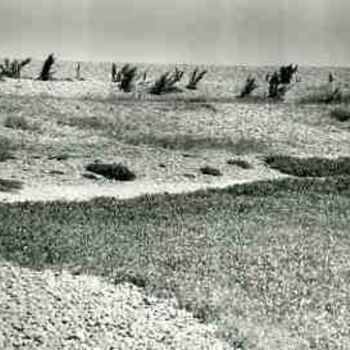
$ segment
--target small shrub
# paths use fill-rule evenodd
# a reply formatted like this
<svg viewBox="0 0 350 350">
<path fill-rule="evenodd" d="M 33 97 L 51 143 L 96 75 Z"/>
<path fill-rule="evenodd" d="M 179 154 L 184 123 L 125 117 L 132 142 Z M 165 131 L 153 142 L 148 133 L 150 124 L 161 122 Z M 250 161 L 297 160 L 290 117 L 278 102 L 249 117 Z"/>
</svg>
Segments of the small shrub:
<svg viewBox="0 0 350 350">
<path fill-rule="evenodd" d="M 206 175 L 217 176 L 222 176 L 222 173 L 217 169 L 209 166 L 205 166 L 205 167 L 200 168 L 201 173 Z"/>
<path fill-rule="evenodd" d="M 122 68 L 118 75 L 115 77 L 116 81 L 120 82 L 120 89 L 124 92 L 130 92 L 132 89 L 132 84 L 137 74 L 137 67 L 134 67 L 128 64 L 127 64 L 122 67 Z"/>
<path fill-rule="evenodd" d="M 11 62 L 9 58 L 6 58 L 2 64 L 0 64 L 0 76 L 2 76 L 10 78 L 14 78 L 19 79 L 21 76 L 21 72 L 23 68 L 31 62 L 31 58 L 27 58 L 27 59 L 19 61 L 20 60 L 15 59 Z"/>
<path fill-rule="evenodd" d="M 171 92 L 176 91 L 176 87 L 175 85 L 179 82 L 180 82 L 185 72 L 178 70 L 176 67 L 174 73 L 167 72 L 163 74 L 155 81 L 154 85 L 150 88 L 150 93 L 158 95 Z"/>
<path fill-rule="evenodd" d="M 255 77 L 251 76 L 249 76 L 246 81 L 244 86 L 239 96 L 241 98 L 243 98 L 251 95 L 252 92 L 257 88 L 258 88 Z"/>
<path fill-rule="evenodd" d="M 0 180 L 0 192 L 11 192 L 15 190 L 18 190 L 23 188 L 23 182 L 15 180 L 1 179 Z"/>
<path fill-rule="evenodd" d="M 17 148 L 11 140 L 6 138 L 0 137 L 0 162 L 5 161 L 9 159 L 13 159 L 13 151 Z"/>
<path fill-rule="evenodd" d="M 348 107 L 337 107 L 333 109 L 332 109 L 330 113 L 330 116 L 335 119 L 341 122 L 345 122 L 350 120 L 350 108 Z"/>
<path fill-rule="evenodd" d="M 125 166 L 121 164 L 117 164 L 115 163 L 111 164 L 99 163 L 92 163 L 86 166 L 86 170 L 103 176 L 109 179 L 111 179 L 119 181 L 130 181 L 135 179 L 136 175 Z"/>
<path fill-rule="evenodd" d="M 198 83 L 202 80 L 204 76 L 207 72 L 207 70 L 199 71 L 198 67 L 196 67 L 190 76 L 189 81 L 186 87 L 188 89 L 193 90 L 197 89 L 197 87 Z"/>
<path fill-rule="evenodd" d="M 20 129 L 25 130 L 29 129 L 29 125 L 25 117 L 23 116 L 8 116 L 5 121 L 4 124 L 5 127 L 15 129 Z"/>
<path fill-rule="evenodd" d="M 52 71 L 52 66 L 54 65 L 55 61 L 55 59 L 54 54 L 50 54 L 45 61 L 42 68 L 39 78 L 39 80 L 46 81 L 51 80 L 54 73 Z"/>
<path fill-rule="evenodd" d="M 239 159 L 231 159 L 227 161 L 228 166 L 229 165 L 232 165 L 237 166 L 243 169 L 251 169 L 252 167 L 252 165 L 246 161 Z"/>
</svg>

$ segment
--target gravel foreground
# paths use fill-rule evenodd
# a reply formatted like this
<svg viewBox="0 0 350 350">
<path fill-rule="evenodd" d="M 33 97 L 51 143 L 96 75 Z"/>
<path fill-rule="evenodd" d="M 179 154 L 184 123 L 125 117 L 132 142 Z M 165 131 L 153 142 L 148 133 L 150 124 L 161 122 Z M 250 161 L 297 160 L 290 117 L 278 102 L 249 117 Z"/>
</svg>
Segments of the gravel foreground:
<svg viewBox="0 0 350 350">
<path fill-rule="evenodd" d="M 148 296 L 143 290 L 131 284 L 113 285 L 96 276 L 84 275 L 75 276 L 67 272 L 46 270 L 42 272 L 16 267 L 2 263 L 0 267 L 0 348 L 4 350 L 17 349 L 78 349 L 87 350 L 152 349 L 191 350 L 202 349 L 225 350 L 230 348 L 215 337 L 215 326 L 200 324 L 190 313 L 177 309 L 175 299 L 160 299 Z"/>
</svg>

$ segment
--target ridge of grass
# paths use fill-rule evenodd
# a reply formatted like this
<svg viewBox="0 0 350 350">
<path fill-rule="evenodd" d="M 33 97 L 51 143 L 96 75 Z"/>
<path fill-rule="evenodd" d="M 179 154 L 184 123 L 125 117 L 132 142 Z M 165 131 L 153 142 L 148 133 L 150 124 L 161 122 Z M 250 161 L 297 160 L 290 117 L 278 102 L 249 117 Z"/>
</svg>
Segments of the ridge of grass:
<svg viewBox="0 0 350 350">
<path fill-rule="evenodd" d="M 52 203 L 22 203 L 0 204 L 0 256 L 5 260 L 32 268 L 71 268 L 80 267 L 82 271 L 106 276 L 116 283 L 128 280 L 139 285 L 156 294 L 173 293 L 177 297 L 180 306 L 190 311 L 203 322 L 218 323 L 220 335 L 234 347 L 239 343 L 241 348 L 275 350 L 288 349 L 288 340 L 301 341 L 293 349 L 315 348 L 320 349 L 338 349 L 347 344 L 347 336 L 338 325 L 347 325 L 350 315 L 344 311 L 345 291 L 349 289 L 348 268 L 350 238 L 348 234 L 348 219 L 350 215 L 350 194 L 349 177 L 335 177 L 323 179 L 306 179 L 287 178 L 277 181 L 263 181 L 235 186 L 225 189 L 200 191 L 188 194 L 146 196 L 122 201 L 100 198 L 81 203 L 56 202 Z M 268 325 L 273 332 L 273 336 L 261 335 L 262 325 Z"/>
</svg>

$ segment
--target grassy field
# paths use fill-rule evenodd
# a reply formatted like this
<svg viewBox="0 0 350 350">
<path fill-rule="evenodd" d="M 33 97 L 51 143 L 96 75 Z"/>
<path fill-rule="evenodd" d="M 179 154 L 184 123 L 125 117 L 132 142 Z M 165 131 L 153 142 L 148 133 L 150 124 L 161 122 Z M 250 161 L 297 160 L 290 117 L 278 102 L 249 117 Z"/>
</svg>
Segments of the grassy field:
<svg viewBox="0 0 350 350">
<path fill-rule="evenodd" d="M 337 177 L 324 180 L 296 179 L 256 183 L 220 190 L 204 191 L 186 195 L 159 195 L 124 201 L 101 198 L 85 203 L 29 203 L 0 205 L 0 255 L 6 260 L 32 268 L 70 268 L 77 273 L 88 272 L 105 276 L 115 283 L 127 280 L 146 287 L 149 292 L 165 296 L 170 292 L 175 294 L 181 306 L 193 312 L 201 321 L 219 323 L 219 335 L 228 341 L 234 349 L 344 349 L 350 346 L 349 324 L 350 320 L 348 297 L 349 283 L 350 239 L 349 235 L 350 199 L 349 177 Z"/>
<path fill-rule="evenodd" d="M 39 193 L 43 185 L 79 185 L 83 191 L 93 182 L 95 196 L 108 180 L 83 177 L 87 165 L 95 161 L 123 163 L 135 173 L 137 182 L 186 184 L 188 190 L 197 182 L 209 183 L 213 177 L 201 173 L 200 169 L 210 167 L 225 180 L 259 181 L 226 188 L 174 195 L 162 194 L 123 200 L 99 198 L 84 202 L 65 201 L 9 203 L 0 202 L 0 258 L 9 262 L 34 269 L 70 269 L 74 274 L 89 273 L 104 276 L 113 283 L 132 282 L 161 297 L 176 296 L 180 307 L 192 312 L 200 321 L 218 324 L 218 337 L 228 342 L 234 350 L 338 350 L 350 348 L 350 307 L 349 298 L 350 238 L 349 233 L 350 199 L 349 159 L 350 155 L 348 92 L 350 71 L 344 68 L 301 68 L 302 82 L 287 90 L 285 102 L 267 100 L 264 76 L 272 67 L 212 67 L 197 91 L 158 97 L 142 95 L 137 91 L 125 95 L 109 83 L 109 64 L 82 64 L 82 75 L 87 81 L 67 81 L 74 70 L 74 63 L 58 63 L 57 80 L 46 82 L 32 81 L 40 65 L 35 62 L 24 72 L 22 80 L 8 79 L 0 83 L 0 191 L 24 190 L 34 182 Z M 345 93 L 343 103 L 335 106 L 323 103 L 331 87 L 325 83 L 331 70 Z M 237 100 L 235 96 L 249 73 L 256 74 L 260 86 L 252 98 Z M 147 69 L 153 78 L 171 67 L 139 65 L 141 70 Z M 292 177 L 282 179 L 283 172 Z M 272 173 L 276 180 L 267 180 Z"/>
</svg>

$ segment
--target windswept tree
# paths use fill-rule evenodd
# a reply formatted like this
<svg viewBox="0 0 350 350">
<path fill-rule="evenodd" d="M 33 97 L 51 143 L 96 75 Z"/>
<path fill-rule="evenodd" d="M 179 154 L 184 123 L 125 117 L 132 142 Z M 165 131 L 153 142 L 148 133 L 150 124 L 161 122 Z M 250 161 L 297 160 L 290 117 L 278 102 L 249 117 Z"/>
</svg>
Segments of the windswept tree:
<svg viewBox="0 0 350 350">
<path fill-rule="evenodd" d="M 81 75 L 81 65 L 79 61 L 76 65 L 75 72 L 75 79 L 78 80 L 82 80 Z"/>
<path fill-rule="evenodd" d="M 130 92 L 132 89 L 132 85 L 134 80 L 135 80 L 137 73 L 137 67 L 127 64 L 122 67 L 122 68 L 118 73 L 116 76 L 116 80 L 120 83 L 119 88 L 124 92 Z"/>
<path fill-rule="evenodd" d="M 187 89 L 193 90 L 197 89 L 197 87 L 198 83 L 202 80 L 204 76 L 207 72 L 207 70 L 204 70 L 200 72 L 198 67 L 197 66 L 191 74 L 187 85 L 186 86 Z"/>
<path fill-rule="evenodd" d="M 269 90 L 269 98 L 282 98 L 284 95 L 288 87 L 291 83 L 294 76 L 298 70 L 298 66 L 291 64 L 286 66 L 281 66 L 279 70 L 274 72 L 273 74 L 268 76 Z"/>
<path fill-rule="evenodd" d="M 9 58 L 6 58 L 0 66 L 0 76 L 11 78 L 19 79 L 21 76 L 21 70 L 31 62 L 31 58 L 27 58 L 23 60 L 19 60 L 15 59 L 11 61 Z"/>
<path fill-rule="evenodd" d="M 54 65 L 55 61 L 55 59 L 54 54 L 50 54 L 46 59 L 44 62 L 39 78 L 39 80 L 46 81 L 51 80 L 54 73 L 53 71 L 52 73 L 52 66 Z"/>
<path fill-rule="evenodd" d="M 184 71 L 180 70 L 176 67 L 173 73 L 167 72 L 163 74 L 155 81 L 154 85 L 150 88 L 150 93 L 154 94 L 159 95 L 166 93 L 172 92 L 176 90 L 176 84 L 181 81 L 182 78 L 184 74 Z"/>
<path fill-rule="evenodd" d="M 250 96 L 253 91 L 257 88 L 258 88 L 255 77 L 249 75 L 247 79 L 246 80 L 245 84 L 242 89 L 240 93 L 239 98 L 242 98 Z"/>
</svg>

